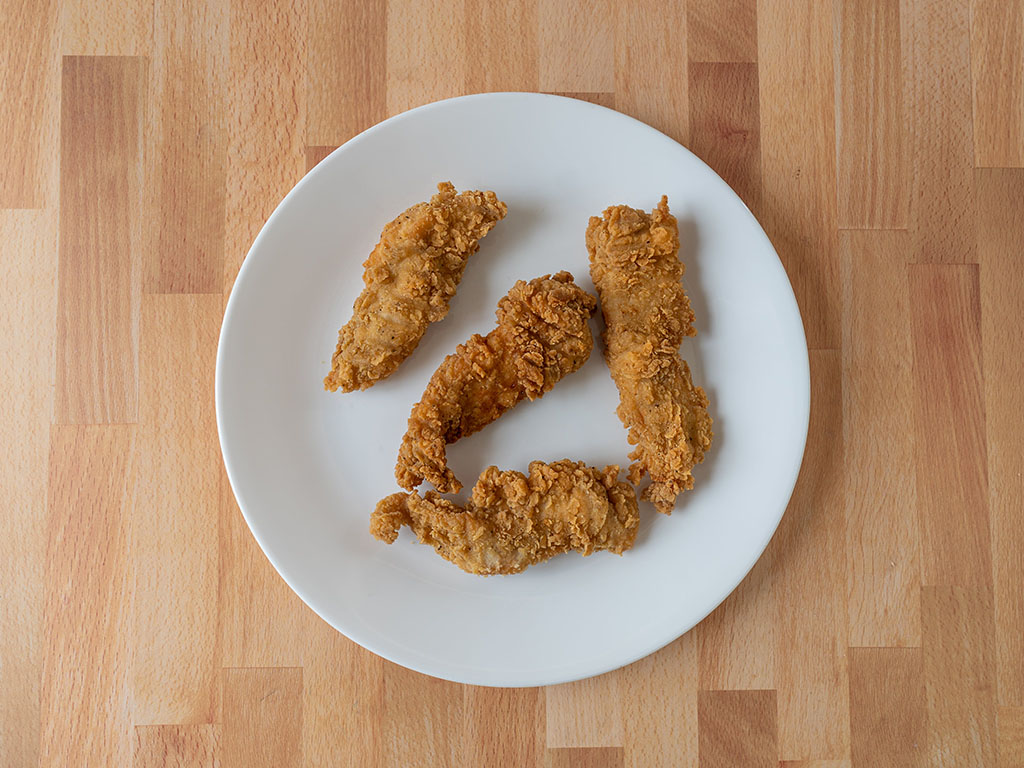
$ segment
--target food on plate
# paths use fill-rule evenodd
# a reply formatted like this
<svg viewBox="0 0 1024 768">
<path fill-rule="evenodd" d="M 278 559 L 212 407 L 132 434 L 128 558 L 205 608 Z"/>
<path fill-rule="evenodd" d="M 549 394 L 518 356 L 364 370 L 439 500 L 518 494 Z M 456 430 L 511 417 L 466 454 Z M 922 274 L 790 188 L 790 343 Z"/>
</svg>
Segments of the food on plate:
<svg viewBox="0 0 1024 768">
<path fill-rule="evenodd" d="M 415 493 L 396 493 L 381 500 L 372 514 L 370 529 L 374 536 L 386 542 L 394 543 L 402 526 L 409 526 L 422 543 L 432 545 L 440 555 L 469 573 L 484 575 L 519 573 L 531 565 L 572 549 L 587 555 L 600 549 L 620 554 L 634 545 L 638 526 L 638 507 L 633 486 L 618 479 L 619 467 L 610 465 L 602 471 L 568 459 L 547 464 L 537 461 L 530 464 L 528 477 L 517 471 L 500 471 L 494 465 L 482 473 L 466 506 L 460 506 L 431 491 L 424 498 Z"/>
<path fill-rule="evenodd" d="M 693 385 L 690 369 L 678 352 L 683 336 L 695 336 L 694 316 L 682 284 L 684 268 L 678 257 L 679 244 L 677 220 L 669 212 L 667 197 L 663 197 L 652 214 L 621 205 L 607 208 L 601 217 L 591 217 L 586 235 L 592 278 L 600 298 L 605 324 L 605 357 L 621 397 L 617 414 L 628 431 L 628 442 L 636 447 L 628 457 L 633 460 L 628 478 L 637 485 L 646 472 L 652 480 L 640 497 L 653 503 L 658 511 L 670 515 L 678 494 L 693 487 L 692 468 L 703 459 L 712 442 L 712 421 L 707 410 L 709 402 L 703 388 Z"/>
<path fill-rule="evenodd" d="M 429 324 L 445 318 L 469 257 L 478 250 L 479 242 L 507 212 L 507 206 L 491 192 L 469 191 L 458 193 L 450 182 L 443 182 L 430 201 L 414 205 L 385 226 L 378 243 L 364 264 L 364 289 L 354 303 L 352 319 L 340 330 L 331 370 L 324 380 L 325 390 L 349 392 L 364 389 L 392 374 L 419 343 Z"/>
<path fill-rule="evenodd" d="M 575 284 L 572 275 L 565 271 L 518 283 L 497 303 L 497 325 L 486 337 L 475 334 L 442 362 L 431 378 L 420 401 L 412 408 L 394 472 L 399 485 L 410 491 L 426 479 L 443 493 L 458 492 L 463 487 L 446 463 L 446 445 L 483 428 L 524 399 L 537 399 L 552 388 L 558 380 L 580 368 L 589 356 L 594 343 L 588 322 L 596 309 L 596 299 Z"/>
</svg>

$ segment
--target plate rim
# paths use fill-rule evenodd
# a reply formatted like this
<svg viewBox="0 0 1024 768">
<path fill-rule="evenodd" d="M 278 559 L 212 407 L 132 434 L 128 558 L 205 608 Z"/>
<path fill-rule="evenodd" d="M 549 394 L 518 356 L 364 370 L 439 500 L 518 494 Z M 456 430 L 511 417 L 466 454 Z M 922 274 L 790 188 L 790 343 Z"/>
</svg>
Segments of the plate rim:
<svg viewBox="0 0 1024 768">
<path fill-rule="evenodd" d="M 578 681 L 623 668 L 660 650 L 696 627 L 728 597 L 750 573 L 774 536 L 792 497 L 805 458 L 810 419 L 811 397 L 810 362 L 803 319 L 789 275 L 761 223 L 732 187 L 712 168 L 688 148 L 663 132 L 636 118 L 605 106 L 567 96 L 527 91 L 496 91 L 461 95 L 423 104 L 392 116 L 369 127 L 337 147 L 300 178 L 274 208 L 249 247 L 233 282 L 222 317 L 215 364 L 214 393 L 217 430 L 222 460 L 232 493 L 249 530 L 264 555 L 281 578 L 306 606 L 331 627 L 366 650 L 386 660 L 421 674 L 462 684 L 490 687 L 529 688 Z M 288 574 L 289 569 L 276 559 L 259 527 L 247 511 L 225 437 L 225 426 L 222 419 L 222 375 L 226 333 L 232 323 L 236 295 L 251 273 L 252 258 L 272 224 L 293 197 L 317 174 L 322 173 L 329 160 L 344 149 L 350 150 L 372 133 L 387 125 L 407 120 L 422 112 L 435 110 L 456 102 L 504 100 L 511 97 L 530 100 L 572 102 L 574 107 L 583 111 L 610 113 L 617 119 L 632 123 L 660 140 L 669 142 L 704 167 L 727 188 L 729 193 L 747 212 L 756 225 L 757 232 L 775 259 L 772 266 L 781 272 L 789 291 L 790 305 L 800 340 L 798 360 L 800 390 L 799 457 L 786 483 L 789 489 L 781 506 L 773 515 L 774 521 L 752 558 L 728 589 L 710 601 L 710 606 L 692 623 L 658 635 L 636 652 L 627 654 L 610 663 L 595 664 L 592 669 L 567 676 L 547 675 L 537 672 L 521 675 L 521 679 L 479 679 L 456 672 L 442 673 L 426 668 L 416 660 L 398 659 L 391 653 L 379 650 L 372 641 L 357 632 L 343 630 L 325 616 Z"/>
</svg>

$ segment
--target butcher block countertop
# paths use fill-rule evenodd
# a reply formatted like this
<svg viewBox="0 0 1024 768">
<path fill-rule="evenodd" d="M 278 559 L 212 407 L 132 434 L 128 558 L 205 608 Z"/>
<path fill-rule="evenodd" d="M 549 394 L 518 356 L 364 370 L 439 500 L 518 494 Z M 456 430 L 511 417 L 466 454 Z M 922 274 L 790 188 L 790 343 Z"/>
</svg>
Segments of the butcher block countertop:
<svg viewBox="0 0 1024 768">
<path fill-rule="evenodd" d="M 21 766 L 492 766 L 620 768 L 714 766 L 864 767 L 1024 766 L 1024 0 L 265 0 L 6 1 L 0 6 L 0 501 L 0 765 Z M 540 689 L 488 689 L 439 681 L 383 661 L 331 629 L 300 602 L 266 561 L 242 519 L 221 466 L 213 401 L 215 350 L 226 299 L 250 242 L 283 195 L 330 150 L 387 116 L 445 97 L 497 89 L 560 93 L 603 104 L 647 122 L 692 149 L 730 183 L 763 224 L 788 272 L 802 312 L 810 354 L 813 400 L 806 457 L 790 506 L 765 554 L 735 593 L 698 627 L 649 658 L 598 678 Z"/>
</svg>

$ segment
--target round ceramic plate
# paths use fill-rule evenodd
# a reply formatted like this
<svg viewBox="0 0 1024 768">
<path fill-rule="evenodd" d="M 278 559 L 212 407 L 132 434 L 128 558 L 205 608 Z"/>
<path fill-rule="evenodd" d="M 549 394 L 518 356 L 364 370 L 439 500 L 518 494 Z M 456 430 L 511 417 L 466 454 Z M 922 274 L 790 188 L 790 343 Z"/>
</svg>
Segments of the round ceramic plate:
<svg viewBox="0 0 1024 768">
<path fill-rule="evenodd" d="M 690 629 L 730 593 L 757 560 L 775 530 L 794 486 L 805 443 L 809 412 L 809 365 L 800 315 L 785 272 L 762 228 L 725 182 L 689 151 L 657 131 L 622 114 L 578 100 L 537 94 L 499 93 L 450 99 L 409 111 L 377 125 L 337 149 L 294 187 L 266 223 L 243 264 L 227 306 L 217 359 L 216 402 L 221 445 L 231 485 L 255 538 L 286 582 L 321 617 L 360 645 L 405 667 L 450 680 L 481 685 L 526 686 L 563 682 L 605 672 L 646 656 Z M 699 332 L 681 351 L 710 400 L 716 438 L 706 461 L 695 470 L 696 489 L 681 496 L 670 518 L 643 502 L 636 546 L 622 556 L 564 554 L 517 575 L 482 578 L 462 572 L 406 531 L 390 547 L 368 534 L 369 514 L 379 499 L 398 490 L 392 471 L 409 412 L 441 359 L 474 332 L 485 334 L 494 326 L 494 307 L 515 281 L 567 269 L 582 287 L 593 292 L 583 235 L 589 218 L 613 203 L 651 209 L 665 193 L 679 222 L 685 277 Z M 471 258 L 446 320 L 430 326 L 420 346 L 391 377 L 360 393 L 327 393 L 322 386 L 340 328 L 362 286 L 362 266 L 385 224 L 407 207 L 430 197 L 443 179 L 461 189 L 494 189 L 509 211 Z M 580 459 L 593 466 L 628 465 L 626 432 L 614 413 L 619 399 L 598 345 L 587 363 L 538 401 L 521 404 L 484 430 L 449 447 L 450 465 L 469 490 L 487 465 L 524 471 L 532 460 Z"/>
</svg>

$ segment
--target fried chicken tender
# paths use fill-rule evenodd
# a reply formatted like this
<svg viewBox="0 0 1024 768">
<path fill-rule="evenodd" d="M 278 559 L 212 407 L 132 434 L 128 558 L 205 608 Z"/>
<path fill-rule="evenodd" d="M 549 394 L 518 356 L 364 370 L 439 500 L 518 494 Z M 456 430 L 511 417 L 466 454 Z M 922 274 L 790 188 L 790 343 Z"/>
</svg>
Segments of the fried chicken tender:
<svg viewBox="0 0 1024 768">
<path fill-rule="evenodd" d="M 352 319 L 340 330 L 331 370 L 324 380 L 325 390 L 348 392 L 365 389 L 392 374 L 417 346 L 430 323 L 444 319 L 469 257 L 479 249 L 479 242 L 507 212 L 506 204 L 498 200 L 493 192 L 468 191 L 457 194 L 452 183 L 444 182 L 430 201 L 413 206 L 384 227 L 380 240 L 364 264 L 364 289 L 354 303 Z"/>
<path fill-rule="evenodd" d="M 381 500 L 372 514 L 370 530 L 375 537 L 392 544 L 404 524 L 410 527 L 422 543 L 432 545 L 441 556 L 471 574 L 486 575 L 519 573 L 531 565 L 572 549 L 587 555 L 600 549 L 620 554 L 634 545 L 638 527 L 638 507 L 634 489 L 628 483 L 618 481 L 619 466 L 609 466 L 602 471 L 568 459 L 547 464 L 537 461 L 530 464 L 528 477 L 517 471 L 500 471 L 494 465 L 482 473 L 465 508 L 429 491 L 424 498 L 415 493 L 396 493 Z"/>
<path fill-rule="evenodd" d="M 620 394 L 619 417 L 629 431 L 628 442 L 637 447 L 628 457 L 634 460 L 629 472 L 630 481 L 637 484 L 647 472 L 652 480 L 641 497 L 652 502 L 660 513 L 671 514 L 678 494 L 693 487 L 692 468 L 703 459 L 712 442 L 712 421 L 707 411 L 708 399 L 703 389 L 692 382 L 690 369 L 678 353 L 683 337 L 696 335 L 693 313 L 681 282 L 685 268 L 678 258 L 679 240 L 676 218 L 670 215 L 666 196 L 651 214 L 621 205 L 607 208 L 601 218 L 591 217 L 586 234 L 592 278 L 600 298 L 605 324 L 605 357 Z"/>
<path fill-rule="evenodd" d="M 447 466 L 446 445 L 482 429 L 524 399 L 535 400 L 551 389 L 559 379 L 579 369 L 589 357 L 594 343 L 588 321 L 596 309 L 596 299 L 574 284 L 572 275 L 565 271 L 518 283 L 499 301 L 496 314 L 499 325 L 485 337 L 475 334 L 444 360 L 431 378 L 420 401 L 412 408 L 394 472 L 399 485 L 409 491 L 426 479 L 444 494 L 458 492 L 463 486 Z"/>
</svg>

